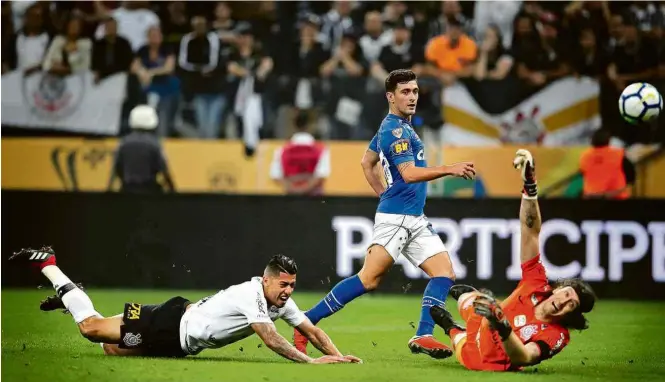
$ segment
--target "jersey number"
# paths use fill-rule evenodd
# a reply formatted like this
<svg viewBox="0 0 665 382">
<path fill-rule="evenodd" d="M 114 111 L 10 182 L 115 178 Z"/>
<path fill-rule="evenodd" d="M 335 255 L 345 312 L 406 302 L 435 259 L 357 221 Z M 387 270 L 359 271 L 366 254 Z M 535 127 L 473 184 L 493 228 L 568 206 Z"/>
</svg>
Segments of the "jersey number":
<svg viewBox="0 0 665 382">
<path fill-rule="evenodd" d="M 393 179 L 391 174 L 389 162 L 385 156 L 382 151 L 379 154 L 381 166 L 383 167 L 385 177 L 387 185 L 388 188 L 392 186 L 393 182 Z M 399 145 L 395 147 L 398 147 L 402 145 Z"/>
</svg>

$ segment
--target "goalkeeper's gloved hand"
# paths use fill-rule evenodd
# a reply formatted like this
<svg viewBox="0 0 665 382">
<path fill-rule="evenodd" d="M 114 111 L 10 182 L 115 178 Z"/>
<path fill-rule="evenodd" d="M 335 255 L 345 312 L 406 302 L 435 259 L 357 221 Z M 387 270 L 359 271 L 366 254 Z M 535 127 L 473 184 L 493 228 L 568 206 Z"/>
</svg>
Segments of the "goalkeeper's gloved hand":
<svg viewBox="0 0 665 382">
<path fill-rule="evenodd" d="M 537 198 L 538 191 L 535 170 L 535 162 L 531 153 L 525 149 L 519 149 L 516 153 L 513 163 L 514 168 L 520 171 L 521 176 L 524 183 L 523 192 L 526 198 L 533 199 Z"/>
<path fill-rule="evenodd" d="M 509 322 L 506 318 L 498 302 L 491 296 L 483 294 L 475 298 L 473 305 L 475 313 L 488 319 L 489 322 L 492 329 L 496 330 L 499 334 L 502 340 L 505 341 L 510 335 L 512 331 L 512 328 Z"/>
</svg>

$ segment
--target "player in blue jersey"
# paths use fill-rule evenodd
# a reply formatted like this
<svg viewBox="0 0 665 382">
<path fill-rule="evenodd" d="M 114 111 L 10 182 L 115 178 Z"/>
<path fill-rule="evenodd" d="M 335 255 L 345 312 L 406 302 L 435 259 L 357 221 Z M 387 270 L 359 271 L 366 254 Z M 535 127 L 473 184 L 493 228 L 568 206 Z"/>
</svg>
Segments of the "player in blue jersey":
<svg viewBox="0 0 665 382">
<path fill-rule="evenodd" d="M 475 176 L 473 163 L 461 163 L 445 166 L 427 167 L 423 144 L 411 125 L 411 116 L 415 114 L 419 91 L 416 75 L 411 70 L 395 70 L 389 74 L 385 82 L 386 95 L 390 110 L 370 144 L 362 160 L 364 174 L 369 184 L 380 197 L 376 215 L 372 243 L 368 249 L 363 268 L 359 273 L 340 282 L 316 305 L 305 314 L 315 325 L 322 319 L 337 312 L 354 299 L 377 288 L 381 280 L 402 253 L 412 264 L 421 268 L 430 278 L 423 297 L 419 325 L 415 336 L 409 341 L 408 346 L 413 353 L 423 353 L 435 358 L 446 358 L 452 355 L 451 349 L 433 337 L 434 322 L 429 311 L 431 306 L 444 304 L 455 277 L 450 258 L 443 243 L 423 213 L 426 197 L 427 186 L 426 182 L 446 176 L 454 176 L 472 180 Z M 294 334 L 294 341 L 297 349 L 306 353 L 307 339 L 296 330 Z M 376 171 L 378 162 L 382 167 L 387 186 L 382 184 L 380 171 Z"/>
</svg>

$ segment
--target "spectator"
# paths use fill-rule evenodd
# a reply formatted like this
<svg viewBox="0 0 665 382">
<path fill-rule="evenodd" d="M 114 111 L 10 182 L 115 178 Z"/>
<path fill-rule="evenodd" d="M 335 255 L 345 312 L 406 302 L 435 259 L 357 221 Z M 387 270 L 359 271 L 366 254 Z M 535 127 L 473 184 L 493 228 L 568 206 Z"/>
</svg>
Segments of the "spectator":
<svg viewBox="0 0 665 382">
<path fill-rule="evenodd" d="M 161 17 L 162 31 L 164 35 L 164 40 L 166 44 L 170 46 L 174 51 L 178 49 L 178 45 L 184 36 L 191 31 L 191 27 L 189 19 L 187 15 L 187 10 L 183 1 L 173 1 L 168 3 L 166 10 L 166 14 Z"/>
<path fill-rule="evenodd" d="M 580 170 L 583 176 L 583 194 L 585 198 L 626 199 L 630 197 L 631 186 L 635 181 L 635 168 L 632 162 L 626 157 L 623 148 L 618 148 L 610 147 L 611 134 L 607 130 L 599 129 L 594 134 L 592 138 L 592 147 L 583 152 L 580 161 Z"/>
<path fill-rule="evenodd" d="M 657 20 L 657 15 L 659 11 L 657 7 L 651 2 L 643 1 L 636 1 L 630 6 L 629 11 L 631 16 L 637 27 L 640 32 L 649 33 L 651 32 L 654 26 L 654 22 Z"/>
<path fill-rule="evenodd" d="M 327 111 L 329 116 L 333 116 L 333 122 L 332 135 L 333 139 L 352 139 L 352 132 L 360 132 L 364 131 L 360 125 L 360 113 L 363 107 L 360 102 L 364 99 L 366 82 L 361 79 L 368 71 L 368 65 L 358 45 L 356 36 L 351 32 L 346 32 L 343 37 L 339 47 L 335 50 L 333 54 L 321 67 L 321 76 L 329 81 L 330 89 L 327 99 Z"/>
<path fill-rule="evenodd" d="M 175 55 L 170 46 L 163 43 L 163 37 L 159 26 L 152 26 L 148 32 L 148 44 L 140 49 L 132 65 L 132 72 L 136 74 L 148 98 L 150 104 L 156 103 L 156 108 L 159 119 L 159 123 L 157 132 L 160 137 L 170 136 L 173 131 L 173 123 L 177 109 L 180 93 L 180 86 L 179 79 L 174 75 L 175 65 Z"/>
<path fill-rule="evenodd" d="M 270 172 L 271 178 L 283 188 L 287 194 L 315 196 L 322 195 L 325 179 L 330 176 L 330 152 L 324 145 L 316 141 L 314 137 L 306 131 L 306 114 L 300 114 L 297 118 L 295 123 L 297 131 L 284 147 L 275 150 Z"/>
<path fill-rule="evenodd" d="M 132 62 L 133 52 L 129 42 L 124 38 L 117 35 L 117 21 L 110 16 L 104 22 L 105 35 L 102 39 L 96 40 L 93 47 L 92 68 L 96 82 L 117 73 L 129 71 Z"/>
<path fill-rule="evenodd" d="M 308 17 L 302 22 L 299 30 L 300 34 L 299 40 L 292 50 L 291 55 L 287 57 L 287 62 L 283 65 L 289 75 L 293 80 L 295 86 L 295 90 L 292 94 L 293 103 L 298 110 L 308 110 L 313 108 L 321 94 L 319 74 L 322 66 L 329 57 L 329 53 L 325 51 L 322 44 L 316 40 L 318 29 L 318 19 L 312 17 Z"/>
<path fill-rule="evenodd" d="M 57 1 L 59 2 L 54 2 L 58 13 L 64 15 L 79 17 L 84 21 L 84 26 L 82 34 L 89 37 L 93 35 L 99 23 L 102 22 L 108 18 L 109 12 L 108 7 L 115 8 L 119 2 L 115 1 Z"/>
<path fill-rule="evenodd" d="M 656 77 L 660 83 L 656 86 L 661 90 L 661 94 L 663 93 L 663 89 L 665 89 L 665 83 L 662 83 L 665 79 L 665 23 L 661 24 L 656 24 L 656 25 L 653 31 L 654 40 L 657 42 L 658 55 L 658 67 Z M 664 23 L 665 21 L 665 4 L 663 4 L 660 9 L 662 13 Z"/>
<path fill-rule="evenodd" d="M 50 37 L 44 28 L 43 11 L 41 7 L 37 6 L 31 6 L 25 12 L 22 24 L 23 28 L 18 31 L 9 42 L 7 50 L 7 54 L 3 54 L 2 61 L 3 71 L 16 69 L 25 71 L 25 75 L 29 75 L 40 69 L 45 55 L 49 45 Z"/>
<path fill-rule="evenodd" d="M 236 21 L 232 17 L 232 10 L 227 2 L 218 2 L 215 8 L 215 19 L 212 24 L 212 28 L 216 31 L 221 41 L 227 44 L 233 44 L 236 42 L 237 36 L 235 29 L 237 25 Z"/>
<path fill-rule="evenodd" d="M 183 70 L 183 85 L 187 93 L 192 94 L 196 117 L 200 132 L 200 137 L 208 139 L 214 139 L 218 137 L 223 114 L 226 104 L 226 98 L 224 94 L 224 79 L 225 72 L 224 63 L 220 62 L 221 54 L 221 43 L 216 33 L 208 30 L 206 19 L 202 16 L 194 16 L 192 20 L 192 32 L 184 36 L 180 44 L 178 63 Z"/>
<path fill-rule="evenodd" d="M 383 47 L 380 53 L 378 60 L 371 65 L 371 75 L 378 81 L 383 84 L 389 73 L 394 70 L 407 68 L 412 70 L 418 75 L 422 72 L 424 61 L 424 50 L 422 47 L 412 43 L 411 38 L 411 32 L 403 21 L 394 25 L 394 30 L 393 39 L 389 45 Z"/>
<path fill-rule="evenodd" d="M 382 16 L 384 22 L 387 27 L 391 29 L 400 23 L 406 25 L 407 28 L 411 30 L 416 27 L 416 22 L 414 16 L 407 14 L 408 8 L 404 1 L 389 1 L 385 4 Z"/>
<path fill-rule="evenodd" d="M 7 2 L 11 8 L 11 11 L 13 20 L 14 31 L 17 32 L 26 26 L 25 24 L 28 20 L 28 13 L 31 9 L 40 8 L 40 17 L 43 17 L 43 8 L 38 6 L 37 1 L 31 0 L 27 0 L 25 1 L 15 1 Z M 3 2 L 3 6 L 6 4 Z M 42 25 L 43 27 L 43 20 Z"/>
<path fill-rule="evenodd" d="M 527 15 L 518 16 L 517 27 L 520 31 L 517 36 L 519 40 L 514 46 L 515 50 L 515 59 L 517 63 L 517 75 L 531 87 L 541 87 L 549 82 L 562 77 L 570 73 L 567 57 L 564 57 L 564 48 L 558 39 L 557 22 L 551 14 L 547 14 L 542 21 L 541 34 L 534 31 L 532 19 Z"/>
<path fill-rule="evenodd" d="M 488 29 L 493 25 L 497 33 L 502 36 L 501 45 L 505 48 L 510 48 L 512 43 L 513 33 L 513 21 L 520 9 L 521 1 L 512 1 L 484 1 L 476 2 L 474 10 L 473 27 L 474 25 L 474 35 L 478 37 L 486 36 Z"/>
<path fill-rule="evenodd" d="M 341 43 L 343 35 L 353 29 L 353 21 L 350 15 L 352 10 L 352 1 L 335 1 L 332 9 L 327 13 L 323 17 L 320 37 L 326 50 L 335 51 Z"/>
<path fill-rule="evenodd" d="M 377 11 L 370 11 L 365 14 L 365 21 L 364 26 L 365 30 L 365 34 L 360 38 L 359 43 L 365 58 L 365 60 L 371 63 L 377 60 L 380 53 L 383 47 L 391 43 L 393 39 L 392 35 L 392 31 L 384 31 L 380 13 Z"/>
<path fill-rule="evenodd" d="M 618 41 L 622 39 L 623 33 L 624 17 L 620 14 L 612 14 L 609 21 L 608 30 L 609 38 L 607 42 L 605 47 L 608 51 L 612 51 L 617 44 Z"/>
<path fill-rule="evenodd" d="M 615 85 L 617 90 L 620 92 L 631 82 L 648 80 L 656 73 L 656 69 L 658 65 L 658 58 L 656 54 L 656 47 L 646 38 L 639 34 L 637 27 L 634 23 L 625 23 L 621 29 L 621 36 L 610 53 L 610 63 L 607 69 L 607 76 Z"/>
<path fill-rule="evenodd" d="M 122 185 L 120 189 L 124 192 L 139 193 L 160 193 L 164 191 L 163 186 L 159 184 L 157 177 L 161 174 L 164 178 L 167 190 L 174 192 L 174 185 L 159 140 L 155 137 L 154 132 L 159 122 L 155 110 L 147 105 L 138 105 L 130 111 L 129 122 L 132 132 L 122 139 L 116 153 L 114 163 L 108 185 L 108 191 L 112 189 L 116 178 L 120 179 Z"/>
<path fill-rule="evenodd" d="M 598 47 L 596 40 L 596 36 L 593 29 L 589 28 L 581 29 L 579 40 L 579 45 L 574 56 L 572 61 L 574 73 L 579 76 L 586 76 L 598 79 L 606 72 L 607 62 L 608 58 L 607 58 L 604 50 Z"/>
<path fill-rule="evenodd" d="M 446 34 L 433 38 L 426 47 L 425 56 L 427 60 L 433 67 L 432 74 L 441 79 L 446 85 L 450 85 L 459 77 L 468 77 L 473 74 L 474 65 L 477 55 L 477 48 L 475 42 L 462 31 L 464 20 L 453 17 L 447 21 L 447 29 Z"/>
<path fill-rule="evenodd" d="M 608 39 L 608 28 L 611 21 L 611 17 L 608 1 L 574 1 L 564 8 L 564 24 L 567 28 L 571 29 L 571 33 L 575 36 L 579 36 L 582 30 L 590 28 L 592 30 L 597 41 L 603 42 Z"/>
<path fill-rule="evenodd" d="M 263 97 L 266 87 L 266 81 L 272 71 L 274 64 L 272 59 L 255 40 L 253 28 L 247 24 L 238 29 L 238 38 L 237 47 L 229 56 L 228 72 L 235 77 L 237 85 L 234 107 L 234 112 L 237 118 L 237 123 L 244 141 L 246 156 L 252 156 L 259 140 L 259 131 L 264 123 Z"/>
<path fill-rule="evenodd" d="M 493 80 L 502 80 L 508 75 L 512 68 L 513 64 L 513 59 L 504 47 L 502 43 L 503 39 L 499 28 L 494 25 L 489 25 L 485 31 L 483 39 L 480 45 L 479 51 L 478 60 L 475 66 L 474 77 L 478 80 L 482 80 L 486 79 Z"/>
<path fill-rule="evenodd" d="M 445 0 L 440 2 L 441 6 L 441 12 L 439 16 L 430 22 L 430 31 L 429 35 L 431 40 L 437 37 L 448 33 L 449 25 L 449 20 L 455 20 L 456 24 L 461 27 L 463 32 L 468 36 L 473 36 L 473 29 L 472 22 L 465 17 L 462 13 L 462 9 L 458 0 Z"/>
<path fill-rule="evenodd" d="M 64 76 L 85 71 L 90 70 L 92 58 L 92 43 L 89 38 L 81 38 L 81 32 L 83 25 L 82 19 L 74 17 L 70 19 L 66 24 L 65 31 L 65 35 L 59 35 L 55 37 L 50 46 L 41 68 L 53 74 Z"/>
<path fill-rule="evenodd" d="M 117 22 L 118 34 L 129 41 L 133 51 L 136 51 L 146 44 L 148 30 L 153 26 L 159 26 L 160 22 L 159 18 L 153 11 L 146 9 L 149 2 L 145 1 L 124 1 L 122 6 L 109 12 L 106 16 L 112 16 Z M 105 24 L 101 24 L 98 28 L 95 35 L 96 39 L 101 39 L 105 34 Z"/>
<path fill-rule="evenodd" d="M 321 74 L 323 77 L 340 76 L 358 77 L 363 75 L 367 64 L 363 56 L 362 52 L 358 46 L 356 37 L 352 32 L 348 32 L 343 37 L 341 44 L 334 52 L 331 58 L 325 62 L 321 69 Z"/>
</svg>

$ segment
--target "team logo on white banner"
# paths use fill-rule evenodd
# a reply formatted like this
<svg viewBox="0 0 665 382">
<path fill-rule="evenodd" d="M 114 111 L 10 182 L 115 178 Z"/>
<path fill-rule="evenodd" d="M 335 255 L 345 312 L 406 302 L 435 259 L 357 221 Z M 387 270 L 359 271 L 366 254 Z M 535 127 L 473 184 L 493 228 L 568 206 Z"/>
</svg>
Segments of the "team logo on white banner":
<svg viewBox="0 0 665 382">
<path fill-rule="evenodd" d="M 42 117 L 52 119 L 59 119 L 67 117 L 74 113 L 81 103 L 85 94 L 85 88 L 84 77 L 81 75 L 73 75 L 65 77 L 50 74 L 46 72 L 39 72 L 31 76 L 25 77 L 23 83 L 24 88 L 23 93 L 25 101 L 30 106 L 32 111 Z"/>
</svg>

